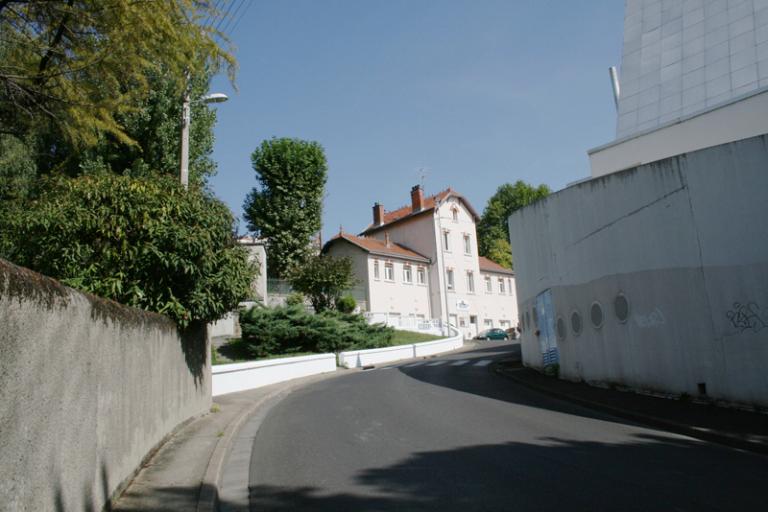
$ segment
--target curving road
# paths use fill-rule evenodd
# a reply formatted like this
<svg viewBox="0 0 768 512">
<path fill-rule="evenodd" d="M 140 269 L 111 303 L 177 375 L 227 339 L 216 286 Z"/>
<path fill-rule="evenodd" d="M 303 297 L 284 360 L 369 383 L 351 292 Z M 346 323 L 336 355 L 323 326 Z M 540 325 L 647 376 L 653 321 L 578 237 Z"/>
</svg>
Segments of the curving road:
<svg viewBox="0 0 768 512">
<path fill-rule="evenodd" d="M 486 342 L 480 348 L 437 358 L 409 362 L 324 380 L 293 392 L 270 409 L 256 433 L 250 460 L 250 505 L 252 511 L 341 510 L 401 511 L 420 510 L 457 511 L 490 510 L 536 511 L 619 510 L 655 511 L 768 510 L 768 458 L 713 445 L 686 437 L 646 428 L 533 392 L 489 371 L 493 360 L 519 352 L 518 344 Z"/>
</svg>

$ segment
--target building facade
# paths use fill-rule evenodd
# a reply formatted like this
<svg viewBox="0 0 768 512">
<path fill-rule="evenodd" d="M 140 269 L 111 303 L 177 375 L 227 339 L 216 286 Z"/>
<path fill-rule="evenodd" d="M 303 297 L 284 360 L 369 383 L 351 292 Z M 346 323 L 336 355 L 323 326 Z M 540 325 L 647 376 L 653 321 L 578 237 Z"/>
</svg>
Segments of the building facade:
<svg viewBox="0 0 768 512">
<path fill-rule="evenodd" d="M 359 236 L 341 232 L 322 248 L 327 255 L 348 257 L 352 260 L 355 274 L 365 290 L 367 311 L 396 318 L 440 319 L 460 329 L 468 339 L 486 328 L 497 327 L 506 329 L 517 326 L 517 301 L 515 295 L 514 272 L 478 255 L 477 246 L 476 222 L 479 218 L 473 206 L 460 194 L 450 189 L 425 198 L 421 187 L 417 186 L 411 190 L 411 205 L 391 211 L 385 211 L 383 205 L 375 204 L 373 208 L 373 221 Z"/>
</svg>

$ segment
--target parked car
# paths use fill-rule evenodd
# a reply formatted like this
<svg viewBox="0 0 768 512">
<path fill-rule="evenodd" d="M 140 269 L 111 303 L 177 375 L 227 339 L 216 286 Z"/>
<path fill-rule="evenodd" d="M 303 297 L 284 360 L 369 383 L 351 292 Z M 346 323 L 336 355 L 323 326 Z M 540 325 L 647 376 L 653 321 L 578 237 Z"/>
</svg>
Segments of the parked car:
<svg viewBox="0 0 768 512">
<path fill-rule="evenodd" d="M 509 337 L 507 333 L 503 329 L 497 328 L 492 328 L 480 332 L 475 338 L 479 340 L 507 340 Z"/>
</svg>

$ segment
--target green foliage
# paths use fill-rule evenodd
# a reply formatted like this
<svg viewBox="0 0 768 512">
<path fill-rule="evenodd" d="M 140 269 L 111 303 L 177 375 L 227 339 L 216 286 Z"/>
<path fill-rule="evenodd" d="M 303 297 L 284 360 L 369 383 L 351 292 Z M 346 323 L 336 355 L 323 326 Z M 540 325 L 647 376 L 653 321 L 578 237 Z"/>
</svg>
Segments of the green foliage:
<svg viewBox="0 0 768 512">
<path fill-rule="evenodd" d="M 5 134 L 0 134 L 0 213 L 3 207 L 13 203 L 17 203 L 27 198 L 31 191 L 37 176 L 37 168 L 35 162 L 34 141 L 23 141 L 13 136 Z"/>
<path fill-rule="evenodd" d="M 314 309 L 318 313 L 335 308 L 338 300 L 345 291 L 353 287 L 357 282 L 352 269 L 352 261 L 348 258 L 336 258 L 325 255 L 309 258 L 302 266 L 294 269 L 290 277 L 292 287 L 297 291 L 307 296 Z"/>
<path fill-rule="evenodd" d="M 108 174 L 98 174 L 71 179 L 58 177 L 45 179 L 40 194 L 21 209 L 0 217 L 0 236 L 4 258 L 60 280 L 66 284 L 128 305 L 166 314 L 183 327 L 193 321 L 213 321 L 234 308 L 251 293 L 250 286 L 256 270 L 248 260 L 247 251 L 234 242 L 232 214 L 225 205 L 197 187 L 185 192 L 175 179 L 159 176 L 152 178 L 133 178 Z"/>
<path fill-rule="evenodd" d="M 263 142 L 252 154 L 252 164 L 258 180 L 258 186 L 249 193 L 244 204 L 244 215 L 249 227 L 257 236 L 266 240 L 268 260 L 268 271 L 271 277 L 287 277 L 293 268 L 302 264 L 311 254 L 310 238 L 321 229 L 322 202 L 327 175 L 327 164 L 323 149 L 318 143 L 288 138 L 275 138 Z"/>
<path fill-rule="evenodd" d="M 362 315 L 346 314 L 330 310 L 319 314 L 308 313 L 302 306 L 284 306 L 272 308 L 255 307 L 240 313 L 240 323 L 243 341 L 253 358 L 261 358 L 279 354 L 287 355 L 309 352 L 315 353 L 338 352 L 346 350 L 364 349 L 390 346 L 394 330 L 383 325 L 369 325 Z"/>
<path fill-rule="evenodd" d="M 150 87 L 146 96 L 138 99 L 129 112 L 115 116 L 124 131 L 136 144 L 125 145 L 108 134 L 101 133 L 95 145 L 81 149 L 60 139 L 55 132 L 42 134 L 47 151 L 38 155 L 38 165 L 41 170 L 59 169 L 72 176 L 106 171 L 135 176 L 147 176 L 159 173 L 178 177 L 180 170 L 180 141 L 182 101 L 172 79 L 163 73 L 151 71 L 147 77 Z M 216 173 L 216 164 L 211 158 L 214 142 L 213 130 L 216 120 L 216 111 L 199 101 L 192 101 L 191 112 L 189 158 L 190 182 L 194 184 L 206 184 L 209 177 Z M 191 98 L 200 98 L 207 93 L 209 86 L 209 73 L 190 78 Z"/>
<path fill-rule="evenodd" d="M 161 72 L 170 80 L 178 98 L 186 86 L 186 76 L 199 76 L 217 72 L 222 65 L 227 65 L 232 78 L 235 64 L 233 56 L 218 44 L 216 31 L 205 23 L 217 10 L 211 3 L 194 0 L 172 0 L 145 2 L 129 0 L 81 0 L 75 1 L 8 0 L 0 2 L 0 115 L 0 126 L 20 137 L 33 133 L 50 131 L 46 124 L 59 134 L 59 139 L 79 148 L 96 145 L 104 133 L 127 145 L 135 143 L 118 119 L 131 111 L 151 90 L 150 75 Z"/>
<path fill-rule="evenodd" d="M 550 194 L 551 190 L 545 184 L 534 187 L 522 181 L 518 181 L 513 184 L 507 184 L 501 185 L 489 200 L 477 226 L 478 238 L 478 247 L 480 255 L 484 256 L 508 268 L 512 268 L 512 258 L 509 246 L 509 235 L 507 219 L 513 212 Z"/>
<path fill-rule="evenodd" d="M 302 293 L 294 292 L 289 294 L 286 298 L 286 305 L 291 306 L 303 305 L 305 301 L 305 297 Z"/>
<path fill-rule="evenodd" d="M 340 312 L 349 314 L 353 312 L 357 305 L 356 300 L 350 295 L 345 295 L 336 299 L 335 304 L 336 309 Z"/>
</svg>

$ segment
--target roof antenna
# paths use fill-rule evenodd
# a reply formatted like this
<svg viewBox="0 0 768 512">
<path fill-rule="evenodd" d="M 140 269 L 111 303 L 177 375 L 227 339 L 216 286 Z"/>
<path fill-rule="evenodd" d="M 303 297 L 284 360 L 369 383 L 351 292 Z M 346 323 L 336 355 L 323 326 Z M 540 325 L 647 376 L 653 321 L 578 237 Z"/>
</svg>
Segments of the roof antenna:
<svg viewBox="0 0 768 512">
<path fill-rule="evenodd" d="M 429 173 L 429 169 L 424 167 L 420 167 L 417 171 L 419 174 L 420 182 L 420 186 L 422 190 L 424 190 L 426 177 Z"/>
</svg>

